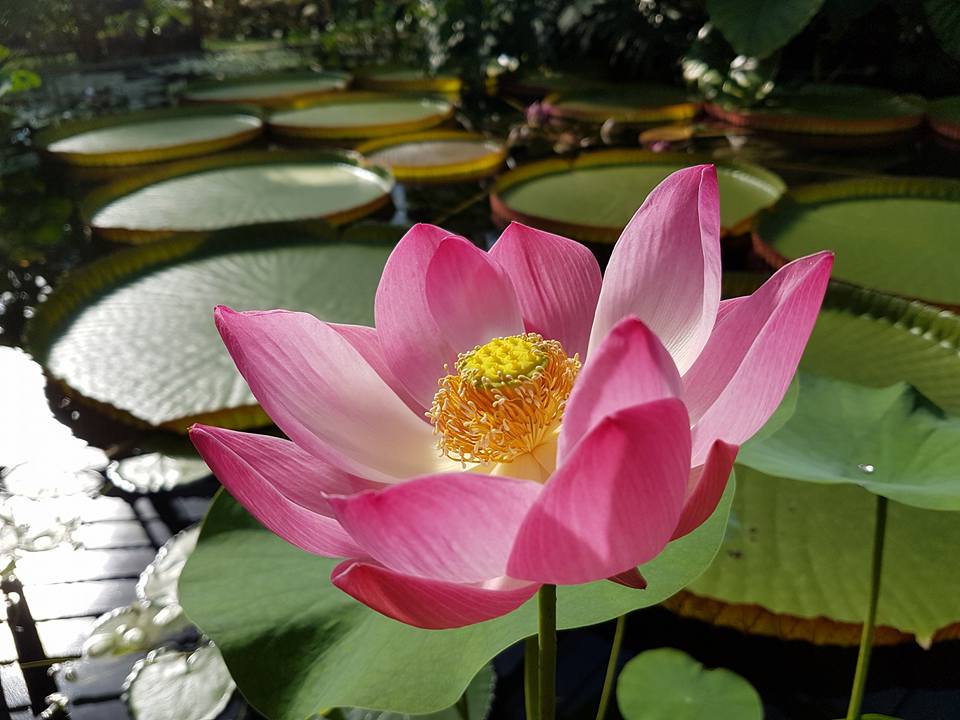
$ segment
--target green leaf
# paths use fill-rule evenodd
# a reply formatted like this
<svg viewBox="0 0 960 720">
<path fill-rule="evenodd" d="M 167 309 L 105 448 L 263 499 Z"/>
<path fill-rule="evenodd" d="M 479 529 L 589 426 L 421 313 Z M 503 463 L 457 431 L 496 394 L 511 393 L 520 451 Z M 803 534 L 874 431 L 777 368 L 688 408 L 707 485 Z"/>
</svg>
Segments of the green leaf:
<svg viewBox="0 0 960 720">
<path fill-rule="evenodd" d="M 905 383 L 881 389 L 872 389 L 838 380 L 802 373 L 799 377 L 800 392 L 795 412 L 783 426 L 768 436 L 752 439 L 739 451 L 738 462 L 771 475 L 814 482 L 856 484 L 872 492 L 909 505 L 935 510 L 960 510 L 960 418 L 947 416 Z"/>
<path fill-rule="evenodd" d="M 867 601 L 876 497 L 851 485 L 831 486 L 778 478 L 741 465 L 737 467 L 738 490 L 731 512 L 729 527 L 721 550 L 712 566 L 688 588 L 695 594 L 726 603 L 763 607 L 771 612 L 811 620 L 823 618 L 846 623 L 861 623 Z M 893 502 L 889 507 L 886 547 L 877 624 L 917 635 L 918 642 L 928 642 L 936 631 L 960 620 L 956 599 L 960 594 L 960 573 L 956 573 L 956 549 L 960 544 L 960 525 L 955 514 L 919 509 Z M 818 635 L 819 642 L 831 642 L 830 636 Z M 791 621 L 783 625 L 789 631 Z"/>
<path fill-rule="evenodd" d="M 708 717 L 712 720 L 763 720 L 763 709 L 760 697 L 751 685 L 739 675 L 722 668 L 710 670 L 681 651 L 669 648 L 662 648 L 644 652 L 630 660 L 622 670 L 617 685 L 618 706 L 625 720 L 701 720 Z"/>
<path fill-rule="evenodd" d="M 219 493 L 205 521 L 200 540 L 180 579 L 181 602 L 192 621 L 217 643 L 247 701 L 272 720 L 301 720 L 324 707 L 351 706 L 415 713 L 434 712 L 454 704 L 480 668 L 500 651 L 536 632 L 535 602 L 530 602 L 508 616 L 466 628 L 431 632 L 400 624 L 370 610 L 330 585 L 329 574 L 338 561 L 314 556 L 293 547 L 260 526 L 227 493 Z M 722 537 L 735 486 L 732 477 L 723 501 L 710 520 L 693 533 L 669 545 L 658 558 L 640 568 L 650 585 L 640 592 L 606 581 L 583 586 L 560 588 L 559 623 L 563 629 L 593 624 L 666 599 L 699 575 L 710 564 Z"/>
<path fill-rule="evenodd" d="M 924 0 L 924 7 L 930 27 L 945 51 L 955 58 L 960 59 L 960 5 L 954 0 Z"/>
<path fill-rule="evenodd" d="M 782 47 L 805 28 L 823 5 L 823 0 L 707 0 L 707 11 L 712 21 L 739 54 L 761 58 L 765 57 Z"/>
</svg>

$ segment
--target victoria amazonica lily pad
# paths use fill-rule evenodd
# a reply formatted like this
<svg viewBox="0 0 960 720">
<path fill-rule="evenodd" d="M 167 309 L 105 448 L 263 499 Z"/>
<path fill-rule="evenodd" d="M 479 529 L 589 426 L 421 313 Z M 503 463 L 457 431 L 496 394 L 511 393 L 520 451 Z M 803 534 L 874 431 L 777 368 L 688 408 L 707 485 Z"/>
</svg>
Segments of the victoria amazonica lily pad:
<svg viewBox="0 0 960 720">
<path fill-rule="evenodd" d="M 95 232 L 108 239 L 129 242 L 151 241 L 179 233 L 200 233 L 229 228 L 288 221 L 324 220 L 336 224 L 356 219 L 372 212 L 388 202 L 394 179 L 377 166 L 368 166 L 354 153 L 281 153 L 259 152 L 185 161 L 154 172 L 118 182 L 96 191 L 84 204 L 84 216 Z"/>
<path fill-rule="evenodd" d="M 501 143 L 478 134 L 456 131 L 435 130 L 366 142 L 355 149 L 373 162 L 389 168 L 398 180 L 408 182 L 451 182 L 481 177 L 494 173 L 503 163 L 506 151 Z"/>
<path fill-rule="evenodd" d="M 771 96 L 764 106 L 748 109 L 708 105 L 707 110 L 712 114 L 732 124 L 770 131 L 822 135 L 867 135 L 900 132 L 917 127 L 924 121 L 925 106 L 923 100 L 917 96 L 896 94 L 882 89 L 848 85 L 809 85 L 792 92 L 786 92 Z"/>
<path fill-rule="evenodd" d="M 372 90 L 392 92 L 431 92 L 447 94 L 454 94 L 459 93 L 462 83 L 459 77 L 448 75 L 431 75 L 415 68 L 393 67 L 374 67 L 358 70 L 356 74 L 356 85 L 361 88 Z"/>
<path fill-rule="evenodd" d="M 345 73 L 328 71 L 321 72 L 270 74 L 220 81 L 205 81 L 189 85 L 181 96 L 187 103 L 241 103 L 257 105 L 263 107 L 277 107 L 315 100 L 343 90 L 348 86 L 351 78 Z"/>
<path fill-rule="evenodd" d="M 759 217 L 754 233 L 755 247 L 772 265 L 779 266 L 789 258 L 797 258 L 820 249 L 832 249 L 836 254 L 833 277 L 864 286 L 949 307 L 960 307 L 960 262 L 955 261 L 960 248 L 960 182 L 938 179 L 890 178 L 870 180 L 853 180 L 806 187 L 788 194 L 773 208 Z"/>
<path fill-rule="evenodd" d="M 368 93 L 353 93 L 322 101 L 304 108 L 275 112 L 268 120 L 271 133 L 281 138 L 295 139 L 332 140 L 376 138 L 423 130 L 439 125 L 453 115 L 453 105 L 439 98 Z"/>
<path fill-rule="evenodd" d="M 69 123 L 41 132 L 37 138 L 37 145 L 48 157 L 71 164 L 86 166 L 120 166 L 162 161 L 215 152 L 249 142 L 261 133 L 263 125 L 258 113 L 242 107 L 220 107 L 216 108 L 177 108 L 134 113 Z"/>
<path fill-rule="evenodd" d="M 637 150 L 609 150 L 585 154 L 573 160 L 554 158 L 522 166 L 501 176 L 494 186 L 490 201 L 494 216 L 503 223 L 514 220 L 586 242 L 615 242 L 645 196 L 668 175 L 679 169 L 697 163 L 697 158 L 688 155 L 653 153 Z M 719 164 L 717 168 L 721 205 L 721 224 L 728 231 L 739 227 L 759 210 L 773 204 L 786 189 L 779 177 L 760 167 L 748 164 Z"/>
<path fill-rule="evenodd" d="M 609 119 L 626 124 L 641 124 L 691 119 L 697 114 L 699 107 L 697 103 L 690 100 L 683 88 L 652 86 L 613 86 L 594 89 L 575 90 L 547 96 L 544 101 L 544 109 L 553 117 L 586 122 L 604 122 Z"/>
<path fill-rule="evenodd" d="M 536 632 L 536 603 L 529 603 L 505 617 L 455 630 L 423 630 L 393 621 L 367 608 L 332 586 L 327 578 L 338 561 L 315 556 L 293 547 L 258 524 L 225 492 L 218 494 L 206 518 L 200 540 L 181 577 L 180 600 L 191 620 L 216 642 L 245 697 L 258 711 L 274 720 L 301 720 L 328 706 L 354 706 L 414 713 L 433 712 L 452 705 L 478 672 L 496 653 Z M 661 602 L 699 575 L 710 564 L 723 533 L 734 486 L 733 478 L 715 514 L 693 533 L 669 544 L 663 554 L 640 568 L 648 582 L 647 590 L 630 589 L 608 581 L 559 589 L 557 622 L 565 629 L 608 620 L 630 610 Z"/>
<path fill-rule="evenodd" d="M 928 121 L 931 127 L 940 134 L 955 140 L 960 140 L 960 96 L 953 96 L 940 99 L 929 104 L 928 109 Z"/>
<path fill-rule="evenodd" d="M 213 322 L 213 307 L 222 303 L 238 309 L 270 309 L 279 307 L 307 311 L 329 321 L 372 325 L 374 292 L 391 246 L 385 243 L 317 239 L 287 227 L 250 230 L 249 237 L 232 232 L 202 241 L 189 237 L 130 249 L 105 257 L 69 275 L 60 285 L 55 296 L 38 310 L 29 329 L 29 342 L 50 376 L 62 382 L 70 391 L 95 402 L 122 419 L 183 431 L 195 420 L 237 427 L 252 427 L 268 423 L 224 348 Z"/>
</svg>

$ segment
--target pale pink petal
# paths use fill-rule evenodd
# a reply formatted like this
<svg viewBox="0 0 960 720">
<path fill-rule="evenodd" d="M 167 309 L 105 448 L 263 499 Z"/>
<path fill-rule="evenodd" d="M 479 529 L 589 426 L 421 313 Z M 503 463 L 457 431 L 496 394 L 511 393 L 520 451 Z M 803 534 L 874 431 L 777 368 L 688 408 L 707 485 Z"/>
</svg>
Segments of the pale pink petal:
<svg viewBox="0 0 960 720">
<path fill-rule="evenodd" d="M 376 330 L 370 327 L 355 325 L 327 323 L 350 343 L 360 354 L 364 359 L 417 416 L 427 423 L 426 412 L 429 406 L 423 406 L 416 401 L 403 384 L 397 378 L 386 362 Z"/>
<path fill-rule="evenodd" d="M 386 363 L 420 406 L 429 408 L 437 389 L 438 379 L 444 375 L 444 366 L 457 352 L 440 332 L 426 301 L 426 276 L 428 266 L 440 242 L 451 234 L 438 227 L 425 224 L 416 224 L 405 234 L 387 260 L 377 291 L 375 305 L 375 323 Z"/>
<path fill-rule="evenodd" d="M 305 450 L 353 474 L 375 481 L 389 482 L 434 472 L 439 469 L 432 429 L 404 404 L 355 348 L 335 330 L 309 314 L 284 311 L 238 313 L 220 306 L 215 313 L 217 326 L 227 348 L 258 402 L 284 433 Z"/>
<path fill-rule="evenodd" d="M 440 332 L 455 352 L 447 358 L 448 366 L 453 367 L 459 353 L 465 352 L 494 338 L 518 334 L 524 331 L 519 302 L 510 279 L 486 253 L 462 238 L 448 237 L 440 242 L 427 268 L 426 281 L 426 296 L 428 305 Z"/>
<path fill-rule="evenodd" d="M 534 583 L 507 583 L 503 589 L 456 583 L 414 577 L 395 572 L 374 564 L 357 561 L 345 561 L 334 569 L 331 578 L 334 585 L 359 601 L 384 615 L 404 623 L 426 629 L 441 629 L 461 627 L 481 622 L 504 615 L 519 607 L 536 593 L 540 586 Z"/>
<path fill-rule="evenodd" d="M 330 497 L 329 501 L 336 516 L 344 527 L 369 556 L 384 566 L 402 573 L 452 582 L 480 582 L 504 575 L 507 561 L 517 530 L 542 488 L 539 484 L 524 480 L 460 472 L 441 474 L 414 479 L 379 492 L 368 492 L 342 497 Z"/>
<path fill-rule="evenodd" d="M 598 263 L 591 252 L 580 243 L 517 223 L 511 223 L 494 245 L 490 253 L 512 280 L 519 299 L 526 329 L 561 343 L 569 356 L 579 353 L 581 360 L 585 359 L 593 319 L 601 286 L 601 275 Z"/>
<path fill-rule="evenodd" d="M 694 468 L 690 472 L 682 514 L 673 535 L 673 539 L 680 538 L 696 529 L 708 519 L 717 507 L 724 493 L 739 447 L 717 440 L 710 449 L 704 465 Z"/>
<path fill-rule="evenodd" d="M 694 426 L 693 466 L 703 463 L 710 447 L 717 438 L 739 446 L 760 429 L 782 400 L 796 369 L 818 313 L 828 282 L 833 260 L 832 253 L 824 252 L 793 261 L 782 268 L 751 296 L 738 299 L 726 309 L 698 360 L 684 376 L 684 395 Z"/>
<path fill-rule="evenodd" d="M 582 369 L 565 407 L 558 447 L 558 462 L 562 463 L 580 439 L 607 416 L 623 408 L 665 398 L 678 397 L 683 393 L 681 379 L 671 356 L 653 333 L 636 317 L 627 317 L 618 322 L 599 346 L 595 348 L 589 360 Z"/>
<path fill-rule="evenodd" d="M 261 463 L 265 458 L 261 451 L 268 445 L 258 440 L 252 440 L 245 446 L 238 436 L 242 433 L 228 433 L 219 429 L 196 425 L 190 429 L 190 438 L 212 471 L 233 497 L 267 528 L 295 546 L 315 554 L 333 557 L 362 557 L 363 552 L 344 530 L 337 521 L 286 496 L 272 480 L 283 472 L 300 465 L 301 457 L 281 459 L 278 455 L 273 457 L 281 463 L 277 468 L 265 468 Z M 314 471 L 316 479 L 336 488 L 347 483 L 333 471 L 326 473 L 321 469 Z M 298 488 L 298 494 L 302 499 L 305 493 L 304 488 Z M 250 456 L 256 458 L 256 465 L 247 460 Z M 276 451 L 278 447 L 272 447 L 269 453 Z"/>
<path fill-rule="evenodd" d="M 622 409 L 602 421 L 579 443 L 547 483 L 520 528 L 506 571 L 510 577 L 555 584 L 579 584 L 618 575 L 657 556 L 669 540 L 680 516 L 690 464 L 690 433 L 686 409 L 681 401 L 671 398 Z"/>
<path fill-rule="evenodd" d="M 610 581 L 633 589 L 644 590 L 647 586 L 647 582 L 637 568 L 633 568 L 624 572 L 609 578 Z"/>
<path fill-rule="evenodd" d="M 625 229 L 614 249 L 606 270 L 590 341 L 591 353 L 619 320 L 628 315 L 638 316 L 660 339 L 670 352 L 681 372 L 690 367 L 706 343 L 714 324 L 720 297 L 721 278 L 719 199 L 715 167 L 708 164 L 676 171 L 652 191 Z"/>
</svg>

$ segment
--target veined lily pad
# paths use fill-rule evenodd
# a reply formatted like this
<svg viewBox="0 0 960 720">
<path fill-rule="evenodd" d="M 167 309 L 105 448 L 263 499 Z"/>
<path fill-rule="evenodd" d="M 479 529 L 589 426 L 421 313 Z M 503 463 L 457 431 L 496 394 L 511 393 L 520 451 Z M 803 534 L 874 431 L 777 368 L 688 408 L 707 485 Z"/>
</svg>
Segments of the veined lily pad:
<svg viewBox="0 0 960 720">
<path fill-rule="evenodd" d="M 501 176 L 494 185 L 490 201 L 494 216 L 502 222 L 517 220 L 539 228 L 588 242 L 615 242 L 645 196 L 670 173 L 700 161 L 693 155 L 654 153 L 637 150 L 606 150 L 582 155 L 573 160 L 553 158 L 524 165 Z M 761 209 L 774 203 L 786 189 L 780 177 L 753 164 L 717 164 L 721 203 L 721 223 L 727 231 L 736 229 Z"/>
<path fill-rule="evenodd" d="M 349 74 L 338 72 L 327 72 L 276 73 L 257 75 L 222 81 L 202 81 L 189 85 L 182 94 L 182 99 L 189 103 L 241 103 L 269 107 L 292 105 L 321 98 L 343 90 L 348 86 L 351 78 Z"/>
<path fill-rule="evenodd" d="M 216 332 L 211 311 L 219 303 L 242 309 L 285 308 L 308 311 L 326 320 L 372 325 L 374 292 L 391 246 L 383 243 L 339 241 L 330 232 L 314 235 L 285 226 L 272 226 L 241 233 L 223 233 L 204 240 L 189 237 L 129 249 L 103 258 L 67 276 L 52 299 L 40 307 L 29 328 L 29 342 L 50 374 L 71 390 L 125 420 L 184 431 L 195 419 L 242 428 L 268 423 L 236 369 Z"/>
<path fill-rule="evenodd" d="M 535 601 L 504 617 L 457 630 L 431 631 L 406 626 L 374 612 L 333 587 L 327 577 L 337 561 L 304 553 L 261 527 L 227 493 L 218 494 L 205 520 L 200 540 L 180 579 L 180 600 L 188 616 L 218 645 L 242 693 L 256 709 L 274 720 L 299 720 L 330 706 L 353 706 L 413 713 L 434 712 L 454 704 L 476 673 L 499 651 L 536 632 Z M 641 567 L 649 587 L 641 592 L 605 581 L 582 586 L 561 588 L 558 597 L 559 626 L 567 628 L 593 624 L 664 600 L 699 575 L 710 562 L 721 538 L 734 488 L 732 477 L 724 499 L 711 519 L 693 533 L 669 545 L 657 559 Z"/>
<path fill-rule="evenodd" d="M 475 133 L 435 130 L 370 141 L 358 146 L 356 150 L 375 163 L 389 168 L 398 180 L 404 182 L 452 182 L 478 178 L 494 173 L 503 163 L 506 153 L 504 146 L 499 142 Z"/>
<path fill-rule="evenodd" d="M 544 109 L 553 117 L 571 120 L 600 123 L 610 120 L 627 124 L 642 124 L 691 119 L 698 113 L 699 105 L 689 99 L 684 89 L 667 86 L 612 86 L 603 88 L 568 91 L 547 96 L 544 101 Z"/>
<path fill-rule="evenodd" d="M 868 180 L 854 180 L 810 186 L 789 193 L 775 206 L 759 217 L 754 233 L 755 248 L 774 266 L 822 249 L 830 249 L 836 253 L 834 277 L 861 285 L 949 307 L 960 307 L 960 263 L 954 261 L 960 247 L 956 229 L 960 223 L 960 182 L 939 179 L 889 178 Z"/>
<path fill-rule="evenodd" d="M 875 389 L 801 372 L 799 376 L 799 396 L 795 408 L 786 423 L 767 437 L 750 441 L 739 451 L 738 462 L 772 475 L 827 484 L 856 484 L 874 493 L 912 506 L 935 510 L 960 510 L 960 417 L 946 416 L 906 384 Z"/>
<path fill-rule="evenodd" d="M 820 135 L 871 135 L 905 131 L 917 127 L 923 122 L 925 107 L 922 98 L 910 95 L 898 95 L 882 89 L 848 85 L 810 85 L 793 92 L 772 95 L 764 106 L 746 109 L 707 104 L 708 113 L 732 124 L 771 131 Z"/>
<path fill-rule="evenodd" d="M 177 108 L 140 112 L 69 123 L 41 132 L 37 138 L 37 146 L 51 159 L 81 166 L 120 166 L 162 161 L 216 152 L 248 142 L 261 134 L 263 123 L 258 113 L 247 108 L 233 107 L 212 108 Z"/>
<path fill-rule="evenodd" d="M 928 107 L 928 122 L 935 131 L 951 139 L 960 140 L 960 96 L 953 96 L 944 98 L 931 102 Z"/>
<path fill-rule="evenodd" d="M 180 233 L 199 233 L 258 224 L 322 219 L 335 225 L 362 217 L 387 204 L 393 181 L 387 172 L 375 166 L 367 166 L 356 153 L 285 153 L 255 152 L 185 161 L 111 184 L 94 192 L 84 203 L 84 217 L 95 232 L 111 240 L 130 242 L 150 241 Z"/>
<path fill-rule="evenodd" d="M 356 71 L 356 85 L 360 88 L 369 90 L 393 92 L 409 92 L 455 94 L 459 94 L 462 84 L 460 78 L 450 75 L 431 75 L 418 69 L 410 68 L 384 66 L 363 68 Z"/>
<path fill-rule="evenodd" d="M 366 93 L 352 93 L 322 101 L 303 108 L 277 112 L 270 116 L 268 122 L 271 133 L 281 138 L 295 139 L 332 140 L 377 138 L 424 130 L 441 124 L 453 115 L 453 105 L 439 98 Z"/>
</svg>

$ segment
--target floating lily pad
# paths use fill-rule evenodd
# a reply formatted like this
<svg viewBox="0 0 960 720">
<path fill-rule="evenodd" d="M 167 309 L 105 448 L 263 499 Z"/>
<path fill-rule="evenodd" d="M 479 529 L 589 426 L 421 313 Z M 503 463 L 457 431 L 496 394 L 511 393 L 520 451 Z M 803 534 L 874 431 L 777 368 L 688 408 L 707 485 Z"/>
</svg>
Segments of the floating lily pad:
<svg viewBox="0 0 960 720">
<path fill-rule="evenodd" d="M 147 245 L 107 256 L 67 276 L 49 302 L 40 306 L 28 329 L 28 340 L 50 375 L 65 384 L 68 389 L 124 420 L 182 431 L 195 421 L 249 428 L 268 423 L 222 344 L 214 326 L 212 312 L 217 303 L 240 309 L 285 308 L 308 311 L 326 320 L 372 325 L 374 292 L 391 246 L 385 243 L 337 240 L 328 232 L 315 235 L 287 226 L 270 226 L 243 233 L 229 232 L 203 240 L 190 237 Z"/>
<path fill-rule="evenodd" d="M 351 93 L 335 98 L 324 100 L 304 108 L 277 112 L 270 116 L 268 122 L 271 133 L 281 138 L 325 140 L 362 139 L 390 136 L 423 130 L 440 125 L 453 115 L 453 105 L 439 98 L 380 94 L 376 93 Z"/>
<path fill-rule="evenodd" d="M 870 135 L 905 131 L 917 127 L 923 122 L 925 109 L 923 99 L 912 95 L 899 95 L 882 89 L 849 85 L 809 85 L 792 92 L 772 95 L 763 106 L 748 109 L 707 104 L 707 112 L 731 124 L 771 131 L 820 135 Z"/>
<path fill-rule="evenodd" d="M 960 417 L 946 416 L 905 383 L 877 389 L 804 373 L 799 376 L 799 395 L 794 412 L 782 427 L 764 438 L 749 441 L 739 452 L 738 462 L 772 475 L 821 483 L 856 484 L 869 491 L 912 506 L 936 510 L 960 510 Z"/>
<path fill-rule="evenodd" d="M 322 219 L 334 224 L 350 221 L 371 213 L 388 202 L 393 180 L 385 171 L 374 166 L 367 167 L 355 153 L 282 153 L 256 152 L 186 161 L 115 183 L 96 191 L 84 203 L 84 217 L 95 232 L 111 240 L 134 242 L 150 241 L 180 233 L 196 233 L 268 223 Z"/>
<path fill-rule="evenodd" d="M 120 166 L 170 160 L 221 151 L 250 141 L 261 133 L 263 125 L 260 115 L 250 109 L 225 107 L 221 108 L 176 108 L 133 113 L 65 124 L 40 133 L 37 138 L 37 145 L 48 157 L 71 164 L 85 166 Z"/>
<path fill-rule="evenodd" d="M 495 217 L 502 222 L 517 220 L 539 228 L 588 242 L 615 242 L 647 194 L 672 172 L 699 162 L 698 158 L 690 155 L 655 153 L 637 150 L 609 150 L 585 154 L 573 160 L 553 158 L 522 166 L 501 176 L 494 185 L 490 202 Z M 774 203 L 786 189 L 780 177 L 753 164 L 717 164 L 721 204 L 721 223 L 726 230 L 737 229 L 757 211 Z"/>
<path fill-rule="evenodd" d="M 700 105 L 690 100 L 684 89 L 667 86 L 615 86 L 603 88 L 568 91 L 547 96 L 544 101 L 544 110 L 554 117 L 578 121 L 600 123 L 610 120 L 627 124 L 641 124 L 692 119 L 697 113 Z"/>
<path fill-rule="evenodd" d="M 951 139 L 960 140 L 960 96 L 955 96 L 940 99 L 929 104 L 928 109 L 928 122 L 935 131 Z"/>
<path fill-rule="evenodd" d="M 111 462 L 106 471 L 107 477 L 113 485 L 128 492 L 139 493 L 154 493 L 168 491 L 197 481 L 210 476 L 209 468 L 192 447 L 185 442 L 183 446 L 161 450 L 150 451 Z"/>
<path fill-rule="evenodd" d="M 136 602 L 127 607 L 117 608 L 101 616 L 96 620 L 83 644 L 81 653 L 84 658 L 97 658 L 107 656 L 118 656 L 147 651 L 178 635 L 190 626 L 181 612 L 175 613 L 166 612 L 163 606 L 142 602 Z"/>
<path fill-rule="evenodd" d="M 321 72 L 266 74 L 221 81 L 202 81 L 189 85 L 181 96 L 184 101 L 191 103 L 240 103 L 271 107 L 291 105 L 324 97 L 344 90 L 350 82 L 350 74 L 327 71 Z"/>
<path fill-rule="evenodd" d="M 428 131 L 391 138 L 370 141 L 357 147 L 357 151 L 376 164 L 388 167 L 398 180 L 404 182 L 452 182 L 487 176 L 495 172 L 503 163 L 507 151 L 501 143 L 478 134 L 456 131 Z"/>
<path fill-rule="evenodd" d="M 301 720 L 322 708 L 340 706 L 379 708 L 408 713 L 431 713 L 454 704 L 477 672 L 499 651 L 536 632 L 535 601 L 506 616 L 462 629 L 439 631 L 422 630 L 393 621 L 373 611 L 333 587 L 327 577 L 337 562 L 300 551 L 262 527 L 223 491 L 215 499 L 205 521 L 200 540 L 180 579 L 180 600 L 188 615 L 220 648 L 232 674 L 247 700 L 261 713 L 276 720 Z M 561 588 L 558 597 L 558 624 L 565 629 L 605 621 L 631 610 L 660 602 L 699 575 L 710 562 L 722 535 L 735 484 L 732 477 L 725 497 L 711 519 L 693 533 L 669 545 L 657 559 L 641 567 L 649 586 L 642 592 L 605 581 L 582 586 Z"/>
<path fill-rule="evenodd" d="M 955 261 L 960 245 L 956 229 L 960 224 L 960 182 L 940 179 L 890 178 L 873 180 L 854 180 L 811 186 L 789 193 L 773 208 L 760 216 L 754 233 L 755 247 L 774 266 L 819 250 L 830 249 L 836 253 L 833 277 L 868 287 L 945 306 L 960 306 L 960 263 Z"/>
<path fill-rule="evenodd" d="M 460 78 L 450 75 L 431 75 L 419 69 L 399 67 L 372 67 L 356 70 L 356 86 L 369 90 L 393 92 L 410 92 L 456 94 L 460 91 L 462 84 Z"/>
<path fill-rule="evenodd" d="M 763 706 L 758 693 L 746 680 L 731 671 L 721 668 L 707 670 L 703 665 L 679 650 L 667 647 L 644 652 L 630 660 L 621 671 L 616 688 L 618 705 L 624 720 L 700 720 L 705 717 L 714 720 L 763 720 Z"/>
<path fill-rule="evenodd" d="M 180 576 L 187 560 L 195 548 L 201 528 L 195 527 L 180 532 L 165 543 L 160 549 L 154 559 L 141 573 L 136 588 L 137 597 L 141 600 L 165 608 L 179 608 L 178 584 Z"/>
<path fill-rule="evenodd" d="M 598 86 L 596 78 L 586 74 L 582 75 L 547 70 L 516 73 L 508 73 L 501 76 L 497 79 L 497 88 L 502 94 L 527 98 L 542 98 L 553 93 L 570 92 L 583 90 Z"/>
</svg>

